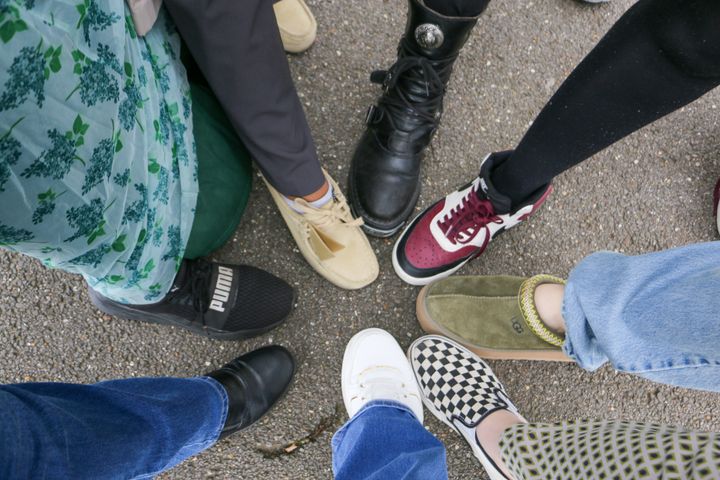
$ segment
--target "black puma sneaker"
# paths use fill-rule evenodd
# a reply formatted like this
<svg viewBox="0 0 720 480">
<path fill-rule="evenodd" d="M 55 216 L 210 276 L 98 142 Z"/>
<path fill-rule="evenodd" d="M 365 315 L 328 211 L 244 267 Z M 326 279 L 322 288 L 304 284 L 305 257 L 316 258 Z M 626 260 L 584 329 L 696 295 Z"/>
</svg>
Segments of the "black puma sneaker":
<svg viewBox="0 0 720 480">
<path fill-rule="evenodd" d="M 162 301 L 153 304 L 131 305 L 116 302 L 89 288 L 91 302 L 103 312 L 114 316 L 153 323 L 173 325 L 212 338 L 224 340 L 235 340 L 252 337 L 266 332 L 282 323 L 292 310 L 295 297 L 294 289 L 281 279 L 263 270 L 250 266 L 221 264 L 200 260 L 184 260 L 170 291 Z"/>
</svg>

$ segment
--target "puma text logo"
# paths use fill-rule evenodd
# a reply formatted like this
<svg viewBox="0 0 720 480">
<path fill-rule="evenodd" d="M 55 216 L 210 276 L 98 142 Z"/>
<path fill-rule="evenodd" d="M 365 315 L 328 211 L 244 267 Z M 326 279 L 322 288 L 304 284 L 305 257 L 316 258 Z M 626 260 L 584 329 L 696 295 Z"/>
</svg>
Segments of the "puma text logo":
<svg viewBox="0 0 720 480">
<path fill-rule="evenodd" d="M 233 275 L 232 269 L 226 267 L 218 266 L 219 272 L 213 297 L 209 308 L 221 312 L 225 312 L 225 303 L 228 301 L 232 283 Z"/>
</svg>

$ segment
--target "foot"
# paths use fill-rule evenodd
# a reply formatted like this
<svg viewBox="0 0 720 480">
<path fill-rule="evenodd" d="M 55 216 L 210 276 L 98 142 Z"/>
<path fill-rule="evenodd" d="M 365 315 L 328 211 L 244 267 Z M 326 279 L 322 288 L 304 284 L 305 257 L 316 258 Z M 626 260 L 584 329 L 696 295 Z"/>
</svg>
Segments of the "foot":
<svg viewBox="0 0 720 480">
<path fill-rule="evenodd" d="M 155 323 L 172 325 L 217 339 L 234 340 L 252 337 L 268 331 L 282 323 L 292 310 L 295 297 L 294 290 L 287 283 L 267 272 L 254 267 L 222 264 L 200 260 L 184 260 L 169 293 L 160 302 L 143 305 L 131 305 L 115 302 L 90 289 L 90 297 L 93 304 L 102 311 L 114 316 Z"/>
<path fill-rule="evenodd" d="M 302 198 L 296 198 L 291 206 L 287 203 L 286 198 L 266 181 L 267 186 L 300 251 L 308 262 L 318 273 L 337 286 L 347 289 L 357 289 L 367 286 L 377 278 L 379 267 L 374 252 L 361 228 L 362 220 L 353 218 L 346 201 L 337 184 L 325 173 L 326 177 L 334 192 L 332 200 L 320 207 L 314 207 Z"/>
<path fill-rule="evenodd" d="M 550 331 L 564 337 L 565 331 L 565 322 L 562 311 L 565 289 L 565 283 L 557 283 L 547 282 L 538 284 L 533 295 L 535 307 L 541 321 Z"/>
<path fill-rule="evenodd" d="M 391 400 L 405 405 L 410 408 L 421 423 L 423 422 L 423 412 L 421 396 L 408 361 L 395 339 L 386 331 L 374 327 L 357 333 L 347 345 L 342 363 L 342 395 L 350 419 L 369 402 L 377 400 Z"/>
<path fill-rule="evenodd" d="M 291 53 L 300 53 L 308 49 L 314 42 L 316 37 L 317 25 L 316 21 L 311 11 L 304 0 L 281 0 L 274 3 L 274 10 L 283 45 L 285 51 Z"/>
<path fill-rule="evenodd" d="M 228 411 L 226 421 L 220 437 L 224 438 L 230 434 L 246 428 L 254 423 L 269 411 L 287 391 L 295 371 L 295 363 L 292 355 L 288 350 L 280 346 L 267 346 L 241 356 L 219 369 L 206 374 L 220 383 L 226 390 L 228 397 Z"/>
<path fill-rule="evenodd" d="M 509 200 L 494 189 L 488 179 L 490 170 L 509 156 L 509 152 L 489 155 L 482 163 L 480 175 L 472 182 L 433 204 L 413 220 L 395 244 L 393 252 L 393 265 L 396 272 L 405 282 L 415 285 L 424 285 L 452 274 L 473 258 L 481 255 L 494 237 L 525 220 L 539 208 L 553 190 L 550 184 L 520 205 L 511 209 Z"/>
<path fill-rule="evenodd" d="M 384 91 L 376 103 L 368 111 L 365 122 L 367 128 L 359 141 L 353 156 L 348 179 L 350 200 L 354 213 L 365 220 L 364 228 L 368 234 L 381 237 L 391 236 L 400 230 L 414 210 L 420 191 L 421 164 L 424 153 L 439 125 L 443 110 L 443 98 L 457 57 L 477 21 L 477 17 L 451 17 L 434 12 L 421 0 L 409 0 L 409 13 L 405 33 L 399 44 L 397 61 L 389 70 L 372 72 L 371 81 L 382 84 Z"/>
<path fill-rule="evenodd" d="M 466 440 L 492 480 L 507 479 L 504 466 L 499 457 L 499 446 L 492 441 L 481 443 L 478 438 L 492 439 L 496 423 L 506 423 L 507 418 L 497 418 L 496 412 L 505 411 L 517 423 L 525 421 L 507 395 L 503 386 L 485 362 L 456 342 L 440 336 L 430 335 L 418 339 L 409 347 L 408 355 L 426 407 L 433 415 L 456 431 Z"/>
</svg>

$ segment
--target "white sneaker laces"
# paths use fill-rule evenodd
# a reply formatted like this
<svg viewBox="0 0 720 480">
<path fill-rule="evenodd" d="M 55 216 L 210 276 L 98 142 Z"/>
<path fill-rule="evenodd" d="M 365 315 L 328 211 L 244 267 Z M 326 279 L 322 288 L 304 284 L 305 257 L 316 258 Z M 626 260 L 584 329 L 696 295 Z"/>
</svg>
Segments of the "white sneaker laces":
<svg viewBox="0 0 720 480">
<path fill-rule="evenodd" d="M 360 382 L 359 386 L 361 391 L 360 396 L 360 401 L 373 400 L 393 400 L 404 403 L 411 397 L 418 398 L 416 394 L 410 390 L 409 386 L 404 383 L 398 383 L 398 369 L 386 366 L 377 366 L 365 370 L 358 375 Z"/>
</svg>

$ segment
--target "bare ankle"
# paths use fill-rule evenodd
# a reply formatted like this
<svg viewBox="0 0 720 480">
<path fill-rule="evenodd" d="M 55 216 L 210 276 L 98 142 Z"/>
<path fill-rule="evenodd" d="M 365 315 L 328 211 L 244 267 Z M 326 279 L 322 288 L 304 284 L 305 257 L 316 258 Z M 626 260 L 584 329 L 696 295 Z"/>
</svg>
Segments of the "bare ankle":
<svg viewBox="0 0 720 480">
<path fill-rule="evenodd" d="M 510 473 L 502 460 L 500 452 L 500 441 L 505 431 L 514 425 L 521 423 L 526 423 L 526 421 L 516 413 L 506 410 L 498 410 L 489 415 L 477 426 L 475 431 L 477 439 L 485 452 L 495 463 L 505 476 L 509 478 L 514 478 Z"/>
<path fill-rule="evenodd" d="M 540 317 L 547 327 L 557 333 L 565 333 L 565 322 L 562 313 L 562 306 L 565 286 L 559 284 L 545 283 L 537 286 L 534 295 L 534 300 L 536 308 Z"/>
<path fill-rule="evenodd" d="M 302 197 L 305 201 L 309 202 L 313 202 L 319 200 L 325 196 L 329 190 L 330 187 L 329 182 L 325 181 L 325 183 L 316 191 Z M 288 196 L 288 198 L 292 199 L 299 198 L 294 196 Z"/>
</svg>

